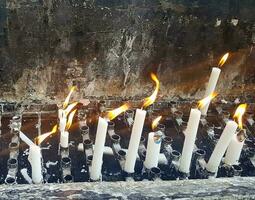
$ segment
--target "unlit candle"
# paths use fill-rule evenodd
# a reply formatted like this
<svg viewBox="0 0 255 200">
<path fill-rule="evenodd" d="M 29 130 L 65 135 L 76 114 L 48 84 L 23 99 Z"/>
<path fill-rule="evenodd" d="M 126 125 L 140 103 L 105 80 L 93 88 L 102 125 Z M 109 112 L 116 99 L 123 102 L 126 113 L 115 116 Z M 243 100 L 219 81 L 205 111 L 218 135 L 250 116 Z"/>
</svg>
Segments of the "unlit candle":
<svg viewBox="0 0 255 200">
<path fill-rule="evenodd" d="M 100 117 L 99 118 L 97 129 L 95 144 L 94 149 L 92 162 L 92 166 L 90 169 L 90 178 L 95 181 L 100 179 L 101 175 L 101 171 L 102 167 L 103 159 L 104 148 L 106 136 L 108 124 L 106 120 Z"/>
</svg>

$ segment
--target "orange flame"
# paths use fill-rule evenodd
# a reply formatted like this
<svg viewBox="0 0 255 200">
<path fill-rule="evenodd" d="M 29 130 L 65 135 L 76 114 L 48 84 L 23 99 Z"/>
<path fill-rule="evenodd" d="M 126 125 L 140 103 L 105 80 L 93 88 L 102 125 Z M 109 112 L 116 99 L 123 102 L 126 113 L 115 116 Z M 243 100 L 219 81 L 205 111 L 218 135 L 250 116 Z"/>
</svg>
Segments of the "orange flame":
<svg viewBox="0 0 255 200">
<path fill-rule="evenodd" d="M 72 86 L 68 95 L 65 100 L 63 104 L 63 109 L 64 109 L 68 106 L 71 96 L 73 92 L 76 88 L 76 86 Z"/>
<path fill-rule="evenodd" d="M 156 87 L 154 91 L 151 96 L 150 96 L 146 98 L 145 98 L 143 103 L 142 108 L 145 108 L 149 106 L 154 103 L 154 102 L 156 99 L 159 89 L 159 81 L 157 77 L 154 73 L 151 73 L 151 79 L 155 82 L 156 86 Z"/>
<path fill-rule="evenodd" d="M 107 113 L 107 117 L 109 120 L 113 120 L 115 118 L 120 114 L 123 112 L 124 112 L 129 109 L 129 105 L 127 103 L 123 105 L 116 109 L 112 110 Z"/>
<path fill-rule="evenodd" d="M 226 61 L 229 55 L 229 53 L 226 53 L 220 60 L 218 64 L 219 67 L 222 67 Z"/>
<path fill-rule="evenodd" d="M 247 104 L 240 104 L 236 110 L 234 115 L 233 118 L 237 120 L 239 128 L 242 130 L 243 128 L 242 117 L 244 114 L 246 110 L 247 106 Z"/>
<path fill-rule="evenodd" d="M 152 125 L 152 130 L 156 130 L 154 129 L 158 126 L 160 119 L 161 121 L 162 116 L 159 116 L 153 120 Z"/>
<path fill-rule="evenodd" d="M 74 116 L 77 110 L 76 108 L 75 110 L 74 110 L 69 114 L 66 126 L 65 130 L 66 129 L 67 130 L 71 127 Z"/>
<path fill-rule="evenodd" d="M 67 107 L 64 111 L 65 116 L 67 116 L 71 111 L 78 103 L 79 102 L 75 102 L 71 104 L 67 106 Z"/>
<path fill-rule="evenodd" d="M 48 137 L 53 134 L 57 132 L 57 125 L 55 125 L 50 132 L 43 134 L 39 136 L 35 139 L 36 143 L 39 145 Z"/>
<path fill-rule="evenodd" d="M 212 93 L 208 96 L 198 102 L 198 108 L 200 109 L 207 105 L 213 98 L 217 96 L 217 93 L 214 92 Z"/>
</svg>

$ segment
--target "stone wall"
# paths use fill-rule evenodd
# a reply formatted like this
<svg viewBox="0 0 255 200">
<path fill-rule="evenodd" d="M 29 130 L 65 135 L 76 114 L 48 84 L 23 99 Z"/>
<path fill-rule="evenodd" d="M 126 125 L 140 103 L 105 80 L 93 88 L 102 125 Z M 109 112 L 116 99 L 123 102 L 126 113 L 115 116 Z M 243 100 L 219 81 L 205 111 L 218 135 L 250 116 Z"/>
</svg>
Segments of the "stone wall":
<svg viewBox="0 0 255 200">
<path fill-rule="evenodd" d="M 226 52 L 230 52 L 230 58 L 224 66 L 217 89 L 220 94 L 224 95 L 235 94 L 248 95 L 253 93 L 255 86 L 255 54 L 253 48 L 255 41 L 255 0 L 229 0 L 225 1 L 215 0 L 74 0 L 0 0 L 0 100 L 17 101 L 24 99 L 45 100 L 62 98 L 66 94 L 69 86 L 76 83 L 79 87 L 79 95 L 84 96 L 104 96 L 143 97 L 151 93 L 153 89 L 153 84 L 150 79 L 150 72 L 156 72 L 161 82 L 160 97 L 171 98 L 176 96 L 200 98 L 203 94 L 212 66 L 216 65 L 220 57 Z"/>
</svg>

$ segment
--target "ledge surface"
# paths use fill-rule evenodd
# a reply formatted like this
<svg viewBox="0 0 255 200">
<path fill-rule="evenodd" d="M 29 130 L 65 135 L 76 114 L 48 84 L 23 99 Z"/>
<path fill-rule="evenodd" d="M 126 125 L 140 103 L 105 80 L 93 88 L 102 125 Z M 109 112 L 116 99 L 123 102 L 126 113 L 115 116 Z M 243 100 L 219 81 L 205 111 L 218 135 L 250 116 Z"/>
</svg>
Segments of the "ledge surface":
<svg viewBox="0 0 255 200">
<path fill-rule="evenodd" d="M 178 181 L 132 182 L 104 182 L 82 183 L 53 184 L 33 185 L 2 185 L 0 188 L 1 199 L 80 199 L 191 199 L 255 199 L 255 178 L 251 177 L 236 177 L 234 178 L 225 178 L 201 180 L 184 180 Z"/>
</svg>

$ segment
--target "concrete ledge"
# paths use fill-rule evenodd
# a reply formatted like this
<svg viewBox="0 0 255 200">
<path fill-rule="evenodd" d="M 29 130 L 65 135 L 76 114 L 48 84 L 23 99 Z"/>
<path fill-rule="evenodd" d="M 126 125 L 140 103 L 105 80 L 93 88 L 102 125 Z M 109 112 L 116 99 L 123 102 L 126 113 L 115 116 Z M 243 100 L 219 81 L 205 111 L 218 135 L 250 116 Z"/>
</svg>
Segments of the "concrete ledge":
<svg viewBox="0 0 255 200">
<path fill-rule="evenodd" d="M 106 182 L 80 183 L 58 184 L 28 185 L 2 185 L 0 188 L 1 199 L 77 199 L 167 199 L 190 199 L 188 198 L 197 199 L 255 199 L 255 177 L 236 177 L 234 178 L 225 178 L 202 180 L 192 180 L 170 181 L 144 182 Z"/>
</svg>

